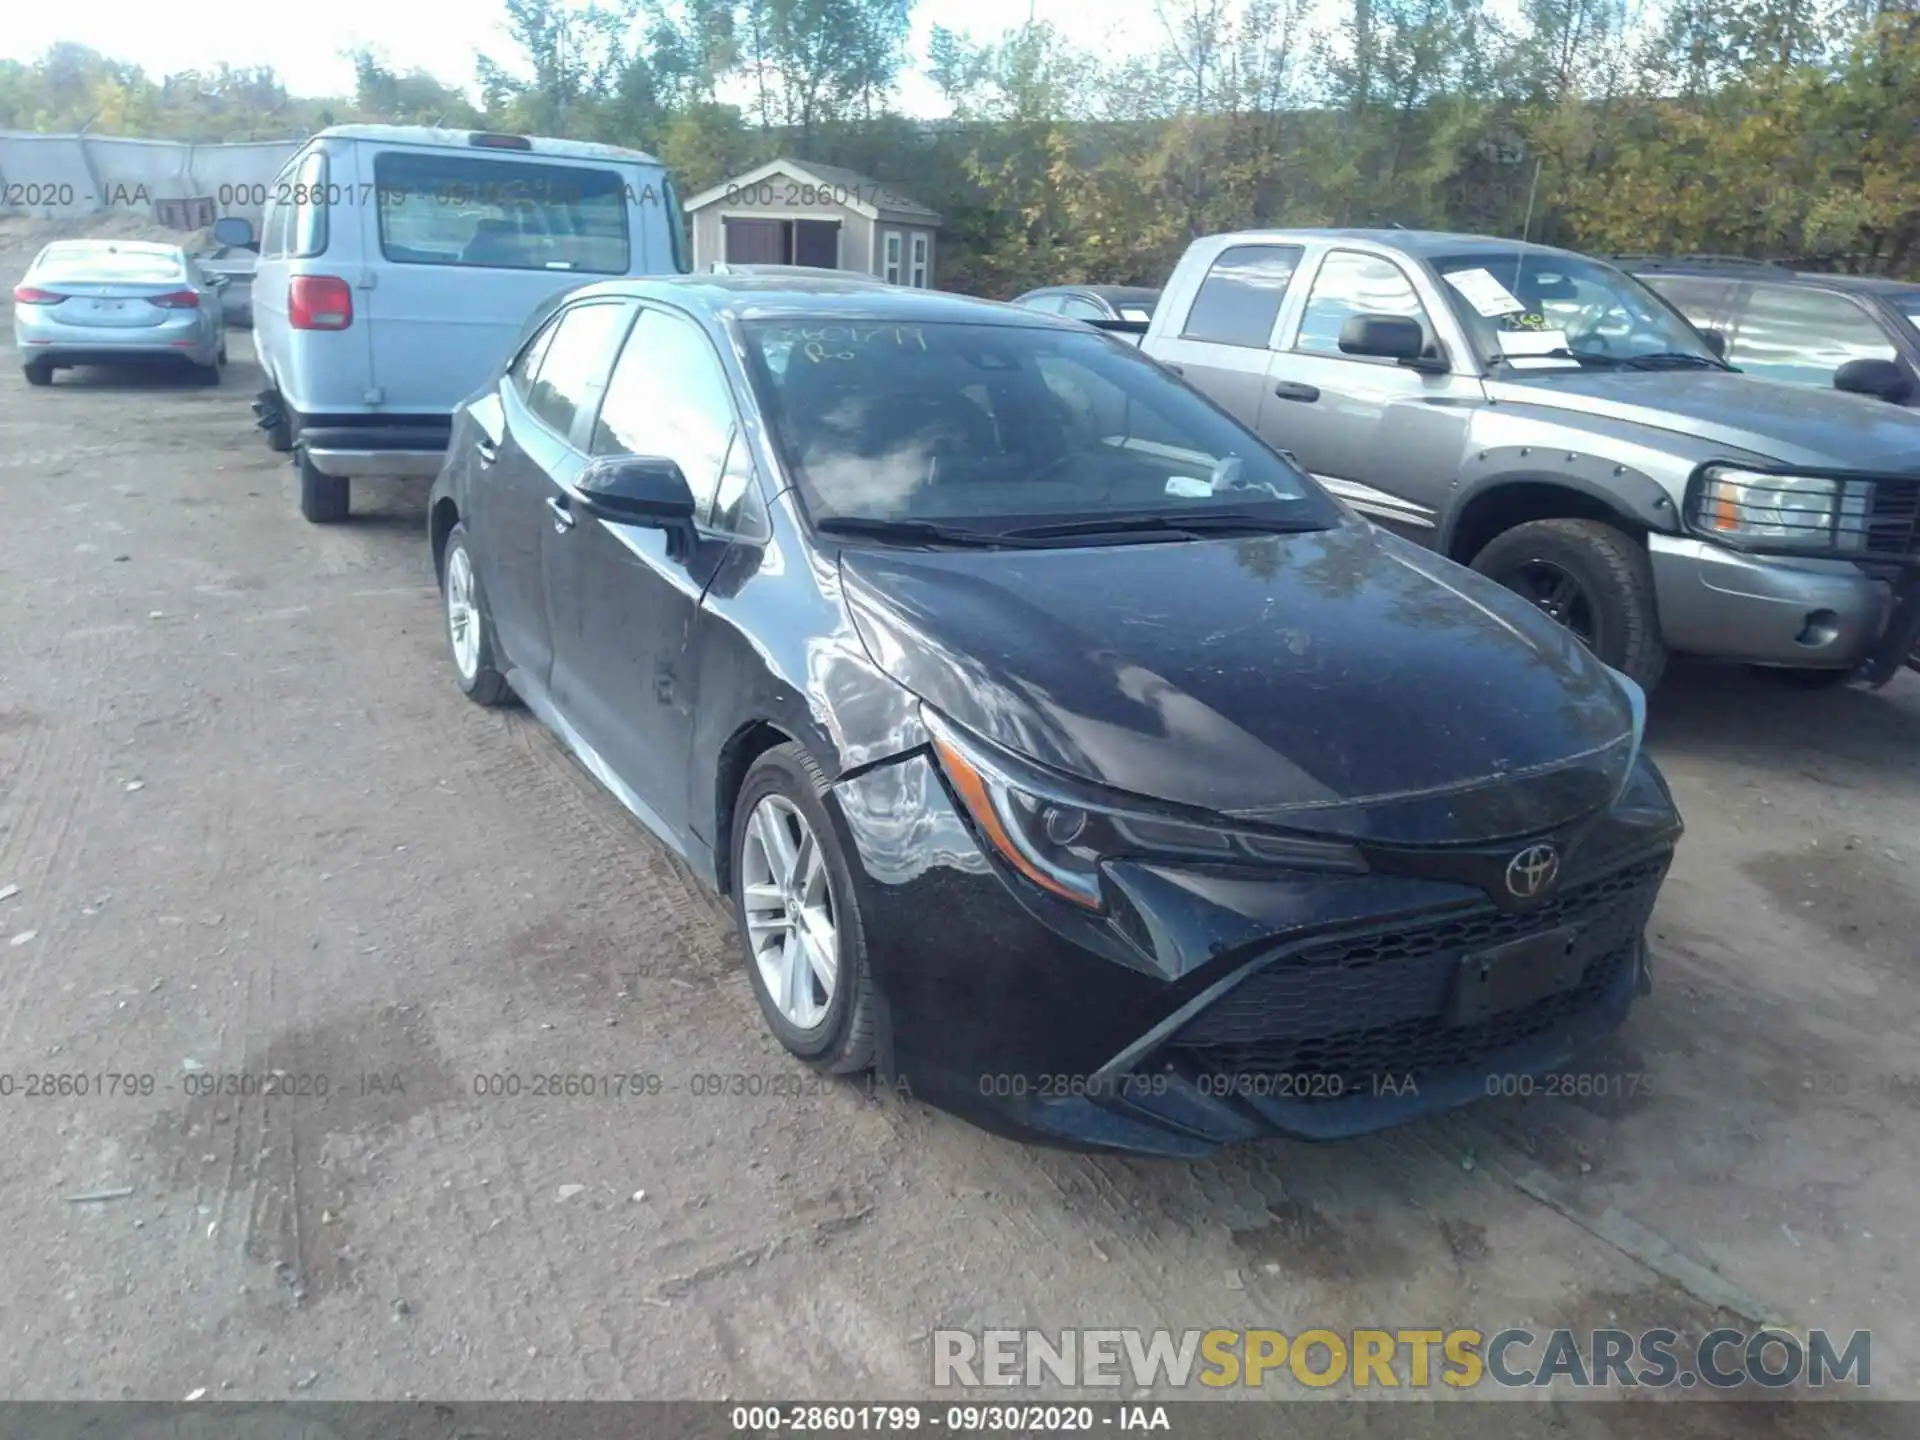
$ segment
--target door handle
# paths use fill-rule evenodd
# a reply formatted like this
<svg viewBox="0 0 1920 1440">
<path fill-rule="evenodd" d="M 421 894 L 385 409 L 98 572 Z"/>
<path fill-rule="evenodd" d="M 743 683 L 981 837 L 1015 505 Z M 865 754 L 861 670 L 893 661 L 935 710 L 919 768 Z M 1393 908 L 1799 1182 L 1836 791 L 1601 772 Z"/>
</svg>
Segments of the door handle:
<svg viewBox="0 0 1920 1440">
<path fill-rule="evenodd" d="M 573 528 L 576 522 L 565 499 L 557 496 L 549 496 L 545 502 L 552 514 L 556 532 L 564 533 Z"/>
<path fill-rule="evenodd" d="M 1317 401 L 1321 394 L 1317 387 L 1300 382 L 1280 381 L 1274 385 L 1273 392 L 1276 397 L 1289 400 L 1311 403 Z"/>
<path fill-rule="evenodd" d="M 497 460 L 498 452 L 494 444 L 483 436 L 475 442 L 475 450 L 480 463 L 484 467 L 490 466 Z"/>
</svg>

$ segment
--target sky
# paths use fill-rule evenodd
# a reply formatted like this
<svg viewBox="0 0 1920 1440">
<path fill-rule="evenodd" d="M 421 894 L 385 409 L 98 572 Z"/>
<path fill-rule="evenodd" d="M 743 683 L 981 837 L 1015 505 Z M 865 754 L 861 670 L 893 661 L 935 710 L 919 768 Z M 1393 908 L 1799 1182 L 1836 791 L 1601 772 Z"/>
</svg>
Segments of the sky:
<svg viewBox="0 0 1920 1440">
<path fill-rule="evenodd" d="M 352 91 L 352 70 L 344 52 L 363 44 L 380 52 L 391 69 L 426 69 L 448 83 L 472 84 L 475 54 L 509 51 L 500 26 L 503 9 L 491 0 L 445 1 L 337 0 L 302 10 L 296 22 L 285 12 L 235 9 L 235 24 L 217 27 L 199 22 L 216 11 L 156 4 L 153 0 L 89 0 L 72 10 L 56 5 L 20 6 L 0 32 L 0 59 L 33 60 L 58 40 L 77 42 L 160 75 L 225 62 L 236 67 L 271 65 L 292 94 L 341 95 Z M 1033 18 L 1054 23 L 1080 46 L 1115 53 L 1138 53 L 1152 47 L 1161 35 L 1152 0 L 917 0 L 909 66 L 924 65 L 929 32 L 936 23 L 986 39 Z M 924 74 L 903 73 L 897 101 L 908 114 L 932 117 L 944 108 Z"/>
</svg>

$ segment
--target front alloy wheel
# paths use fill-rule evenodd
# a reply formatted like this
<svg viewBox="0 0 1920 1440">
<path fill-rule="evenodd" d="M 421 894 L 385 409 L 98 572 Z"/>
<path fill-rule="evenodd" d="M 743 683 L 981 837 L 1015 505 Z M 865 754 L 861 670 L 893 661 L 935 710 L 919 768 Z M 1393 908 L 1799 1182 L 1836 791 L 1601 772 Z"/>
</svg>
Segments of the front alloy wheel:
<svg viewBox="0 0 1920 1440">
<path fill-rule="evenodd" d="M 800 1031 L 817 1029 L 832 1001 L 838 978 L 839 940 L 824 860 L 814 832 L 796 807 L 779 795 L 769 795 L 760 802 L 749 819 L 743 853 L 742 890 L 749 945 L 764 985 L 785 1019 Z"/>
<path fill-rule="evenodd" d="M 844 1074 L 869 1069 L 874 1057 L 874 1015 L 863 922 L 845 840 L 824 773 L 799 746 L 785 743 L 763 753 L 746 773 L 733 813 L 732 891 L 754 991 L 770 1030 L 793 1055 L 823 1070 Z"/>
</svg>

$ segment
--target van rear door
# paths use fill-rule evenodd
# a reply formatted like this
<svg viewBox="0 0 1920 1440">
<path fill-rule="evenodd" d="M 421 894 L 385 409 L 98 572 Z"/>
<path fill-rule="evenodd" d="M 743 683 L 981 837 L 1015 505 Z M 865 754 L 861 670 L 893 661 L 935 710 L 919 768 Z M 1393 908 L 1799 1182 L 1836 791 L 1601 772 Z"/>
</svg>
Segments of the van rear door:
<svg viewBox="0 0 1920 1440">
<path fill-rule="evenodd" d="M 360 291 L 373 340 L 373 382 L 385 414 L 448 413 L 488 378 L 537 308 L 551 296 L 609 276 L 674 270 L 663 220 L 664 171 L 617 161 L 591 161 L 478 145 L 470 151 L 364 141 L 361 156 L 361 177 L 371 176 L 372 203 L 360 208 L 372 287 Z"/>
</svg>

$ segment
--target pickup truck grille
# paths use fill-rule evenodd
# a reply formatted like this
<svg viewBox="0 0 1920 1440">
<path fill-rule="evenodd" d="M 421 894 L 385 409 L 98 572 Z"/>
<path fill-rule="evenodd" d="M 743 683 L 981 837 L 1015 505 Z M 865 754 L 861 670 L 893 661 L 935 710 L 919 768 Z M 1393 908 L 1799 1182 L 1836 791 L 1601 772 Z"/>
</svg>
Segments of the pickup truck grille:
<svg viewBox="0 0 1920 1440">
<path fill-rule="evenodd" d="M 1692 532 L 1719 545 L 1752 553 L 1844 559 L 1865 563 L 1920 566 L 1920 474 L 1878 475 L 1849 472 L 1805 472 L 1776 476 L 1750 472 L 1736 484 L 1704 467 L 1689 485 L 1683 519 Z"/>
</svg>

